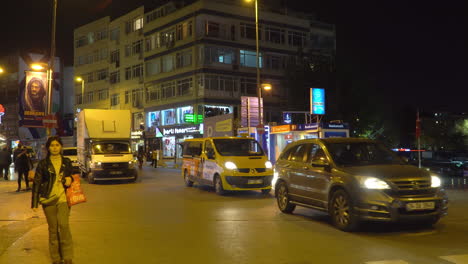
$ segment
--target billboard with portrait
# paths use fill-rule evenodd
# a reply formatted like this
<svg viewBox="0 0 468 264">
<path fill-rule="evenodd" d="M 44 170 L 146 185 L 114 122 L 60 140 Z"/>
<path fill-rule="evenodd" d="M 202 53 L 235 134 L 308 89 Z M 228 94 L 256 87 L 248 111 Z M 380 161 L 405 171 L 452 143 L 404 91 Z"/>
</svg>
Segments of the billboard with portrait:
<svg viewBox="0 0 468 264">
<path fill-rule="evenodd" d="M 20 93 L 20 97 L 22 109 L 24 114 L 23 122 L 23 126 L 28 127 L 43 127 L 42 120 L 44 118 L 47 106 L 47 85 L 48 85 L 46 72 L 38 72 L 26 71 L 25 74 L 25 85 Z"/>
</svg>

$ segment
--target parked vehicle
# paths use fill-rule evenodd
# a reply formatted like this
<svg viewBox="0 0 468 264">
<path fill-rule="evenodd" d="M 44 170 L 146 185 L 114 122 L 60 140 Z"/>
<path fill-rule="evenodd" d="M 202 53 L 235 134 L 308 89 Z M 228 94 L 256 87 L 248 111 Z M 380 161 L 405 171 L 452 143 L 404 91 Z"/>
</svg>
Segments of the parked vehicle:
<svg viewBox="0 0 468 264">
<path fill-rule="evenodd" d="M 138 172 L 135 167 L 135 163 L 131 149 L 130 132 L 131 134 L 131 116 L 129 110 L 111 110 L 83 109 L 78 116 L 77 141 L 78 162 L 83 176 L 87 178 L 89 183 L 105 180 L 131 180 L 136 181 L 138 177 Z"/>
<path fill-rule="evenodd" d="M 222 195 L 227 191 L 254 190 L 260 190 L 264 194 L 268 194 L 271 189 L 271 182 L 273 175 L 272 165 L 257 141 L 251 138 L 223 137 L 215 137 L 211 138 L 189 139 L 183 143 L 183 156 L 182 173 L 186 186 L 191 187 L 195 183 L 213 186 L 217 194 Z"/>
<path fill-rule="evenodd" d="M 79 164 L 77 158 L 77 148 L 75 147 L 64 147 L 62 150 L 62 154 L 63 156 L 68 158 L 72 161 L 73 171 L 79 173 L 80 171 Z"/>
<path fill-rule="evenodd" d="M 430 224 L 434 224 L 443 216 L 447 214 L 448 206 L 448 198 L 441 184 L 441 179 L 437 176 L 424 169 L 409 165 L 380 143 L 372 140 L 352 138 L 328 138 L 326 139 L 310 139 L 297 141 L 287 146 L 280 156 L 275 166 L 275 192 L 279 209 L 285 213 L 292 213 L 297 205 L 311 208 L 326 212 L 331 216 L 332 223 L 338 228 L 345 231 L 356 230 L 362 221 L 386 221 L 384 222 L 411 220 Z"/>
</svg>

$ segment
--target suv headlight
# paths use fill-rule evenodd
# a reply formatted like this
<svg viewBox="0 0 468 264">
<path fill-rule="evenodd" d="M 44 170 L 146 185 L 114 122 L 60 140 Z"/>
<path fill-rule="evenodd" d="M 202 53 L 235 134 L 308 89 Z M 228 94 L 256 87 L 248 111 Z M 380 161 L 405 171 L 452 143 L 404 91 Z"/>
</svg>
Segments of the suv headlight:
<svg viewBox="0 0 468 264">
<path fill-rule="evenodd" d="M 431 175 L 431 186 L 432 188 L 436 188 L 441 187 L 441 179 L 436 175 Z"/>
<path fill-rule="evenodd" d="M 234 170 L 237 169 L 237 166 L 232 162 L 229 161 L 225 163 L 225 168 L 230 170 Z"/>
<path fill-rule="evenodd" d="M 273 167 L 271 162 L 270 161 L 266 161 L 265 163 L 265 167 L 268 169 L 271 169 Z"/>
<path fill-rule="evenodd" d="M 129 164 L 129 168 L 132 169 L 133 169 L 135 164 L 133 160 L 128 162 Z"/>
<path fill-rule="evenodd" d="M 390 186 L 384 181 L 374 177 L 364 177 L 360 176 L 362 177 L 358 177 L 360 184 L 360 185 L 362 188 L 371 189 L 390 189 Z"/>
</svg>

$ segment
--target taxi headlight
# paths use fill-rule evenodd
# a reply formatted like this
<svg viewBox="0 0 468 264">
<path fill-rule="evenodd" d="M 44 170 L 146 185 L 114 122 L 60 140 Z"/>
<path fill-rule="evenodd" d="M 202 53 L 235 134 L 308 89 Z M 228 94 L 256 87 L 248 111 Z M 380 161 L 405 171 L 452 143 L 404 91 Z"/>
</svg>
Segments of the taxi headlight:
<svg viewBox="0 0 468 264">
<path fill-rule="evenodd" d="M 271 162 L 270 161 L 266 161 L 265 163 L 265 167 L 268 169 L 271 169 L 273 167 Z"/>
<path fill-rule="evenodd" d="M 441 179 L 436 175 L 431 175 L 431 187 L 433 188 L 437 188 L 441 186 Z"/>
<path fill-rule="evenodd" d="M 234 170 L 237 169 L 237 166 L 232 162 L 229 161 L 225 163 L 225 168 L 230 170 Z"/>
<path fill-rule="evenodd" d="M 371 189 L 390 189 L 390 186 L 384 181 L 374 177 L 358 177 L 359 181 L 362 188 Z"/>
</svg>

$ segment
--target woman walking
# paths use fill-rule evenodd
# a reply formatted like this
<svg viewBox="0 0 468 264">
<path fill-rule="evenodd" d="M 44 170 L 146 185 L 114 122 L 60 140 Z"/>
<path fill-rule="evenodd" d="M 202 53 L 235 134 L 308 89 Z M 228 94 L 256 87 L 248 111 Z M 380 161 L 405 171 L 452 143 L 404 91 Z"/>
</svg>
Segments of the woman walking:
<svg viewBox="0 0 468 264">
<path fill-rule="evenodd" d="M 66 158 L 61 155 L 63 145 L 61 139 L 57 136 L 53 136 L 48 139 L 46 145 L 47 152 L 47 157 L 38 163 L 34 177 L 32 195 L 32 207 L 34 211 L 37 210 L 38 204 L 42 205 L 47 220 L 49 232 L 49 249 L 53 264 L 58 264 L 63 263 L 68 264 L 72 264 L 73 252 L 73 247 L 72 238 L 69 225 L 69 217 L 70 209 L 67 203 L 65 191 L 73 181 L 72 174 L 72 165 L 70 159 Z"/>
</svg>

